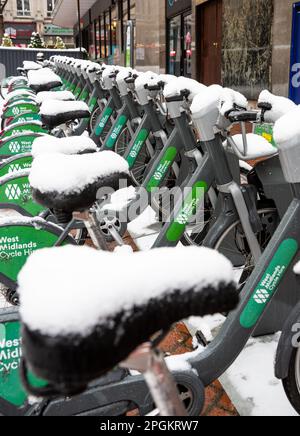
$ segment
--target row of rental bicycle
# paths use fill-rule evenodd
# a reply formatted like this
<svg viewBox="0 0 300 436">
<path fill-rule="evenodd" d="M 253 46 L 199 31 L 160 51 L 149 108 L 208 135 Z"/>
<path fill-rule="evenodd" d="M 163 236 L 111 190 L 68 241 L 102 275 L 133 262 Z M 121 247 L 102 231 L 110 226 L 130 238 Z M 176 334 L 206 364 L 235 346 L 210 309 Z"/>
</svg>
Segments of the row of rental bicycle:
<svg viewBox="0 0 300 436">
<path fill-rule="evenodd" d="M 0 311 L 0 416 L 126 416 L 134 411 L 143 416 L 201 416 L 205 402 L 205 388 L 224 374 L 244 349 L 251 337 L 281 332 L 275 363 L 275 376 L 282 381 L 287 397 L 296 411 L 300 414 L 300 305 L 298 277 L 300 273 L 300 108 L 288 99 L 262 91 L 255 109 L 251 109 L 246 98 L 236 91 L 216 85 L 207 87 L 191 79 L 138 71 L 55 55 L 47 61 L 25 61 L 16 76 L 2 80 L 1 93 L 3 100 L 0 140 L 0 282 L 5 304 Z M 174 324 L 190 318 L 222 313 L 225 321 L 212 340 L 199 331 L 194 342 L 194 351 L 178 357 L 164 354 L 159 346 Z M 128 228 L 150 208 L 155 214 L 155 241 L 148 251 L 137 251 L 128 246 Z"/>
</svg>

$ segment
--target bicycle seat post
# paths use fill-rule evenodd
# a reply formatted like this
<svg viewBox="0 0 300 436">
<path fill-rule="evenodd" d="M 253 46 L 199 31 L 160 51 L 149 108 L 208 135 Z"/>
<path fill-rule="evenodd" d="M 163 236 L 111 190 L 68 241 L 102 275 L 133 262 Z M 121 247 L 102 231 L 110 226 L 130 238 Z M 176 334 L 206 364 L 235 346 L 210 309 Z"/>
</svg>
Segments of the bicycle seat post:
<svg viewBox="0 0 300 436">
<path fill-rule="evenodd" d="M 129 356 L 127 360 L 121 364 L 121 367 L 138 371 L 143 374 L 152 396 L 154 402 L 159 410 L 161 416 L 187 416 L 187 413 L 183 404 L 179 396 L 175 382 L 168 368 L 164 358 L 163 353 L 153 348 L 151 343 L 145 343 Z"/>
</svg>

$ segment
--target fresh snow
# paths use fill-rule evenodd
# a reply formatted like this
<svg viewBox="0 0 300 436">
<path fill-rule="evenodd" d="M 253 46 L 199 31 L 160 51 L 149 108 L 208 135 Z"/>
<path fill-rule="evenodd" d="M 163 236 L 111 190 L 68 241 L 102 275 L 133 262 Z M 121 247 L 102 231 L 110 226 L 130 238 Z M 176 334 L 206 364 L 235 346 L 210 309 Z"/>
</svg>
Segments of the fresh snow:
<svg viewBox="0 0 300 436">
<path fill-rule="evenodd" d="M 46 116 L 55 116 L 59 114 L 74 112 L 81 112 L 81 111 L 85 112 L 89 112 L 89 109 L 86 103 L 79 101 L 67 101 L 51 100 L 47 100 L 42 103 L 40 111 L 40 114 Z"/>
<path fill-rule="evenodd" d="M 247 134 L 247 152 L 245 156 L 245 160 L 253 160 L 265 157 L 274 155 L 278 153 L 278 150 L 262 136 L 250 133 L 251 134 Z M 232 137 L 232 138 L 238 150 L 243 157 L 244 155 L 243 135 L 239 134 Z"/>
<path fill-rule="evenodd" d="M 261 92 L 259 98 L 258 103 L 268 103 L 272 105 L 272 109 L 265 112 L 264 118 L 267 123 L 274 123 L 281 118 L 281 117 L 297 107 L 295 103 L 289 99 L 284 97 L 274 95 L 267 90 Z"/>
<path fill-rule="evenodd" d="M 44 135 L 46 136 L 39 137 L 33 142 L 31 155 L 35 158 L 43 154 L 59 153 L 68 155 L 81 153 L 85 151 L 96 151 L 97 147 L 95 143 L 89 138 L 85 136 L 79 136 L 63 138 L 58 138 L 48 135 Z"/>
<path fill-rule="evenodd" d="M 186 247 L 180 249 L 166 248 L 158 249 L 147 252 L 140 252 L 127 255 L 97 251 L 88 247 L 67 246 L 62 248 L 45 249 L 32 254 L 19 276 L 19 290 L 21 302 L 20 312 L 23 320 L 31 329 L 40 331 L 52 336 L 75 333 L 83 336 L 89 334 L 99 322 L 104 322 L 124 310 L 130 312 L 134 307 L 143 305 L 153 298 L 159 298 L 177 289 L 185 292 L 191 289 L 201 293 L 202 289 L 208 286 L 217 287 L 222 283 L 231 283 L 233 279 L 233 269 L 231 263 L 224 257 L 215 251 L 206 248 Z M 172 265 L 172 269 L 162 268 L 166 259 Z M 151 280 L 144 280 L 151 265 Z M 135 274 L 132 273 L 131 264 L 135 264 Z M 117 274 L 110 274 L 112 265 Z M 183 269 L 182 259 L 185 260 Z M 99 275 L 99 270 L 104 273 Z"/>
<path fill-rule="evenodd" d="M 231 89 L 227 88 L 224 88 L 221 97 L 220 113 L 224 116 L 225 114 L 234 109 L 235 104 L 236 105 L 242 108 L 247 109 L 248 103 L 247 99 L 240 93 Z"/>
<path fill-rule="evenodd" d="M 39 64 L 35 62 L 31 61 L 23 61 L 23 68 L 28 71 L 32 71 L 41 70 L 42 68 L 43 67 Z"/>
<path fill-rule="evenodd" d="M 190 79 L 183 77 L 179 77 L 171 81 L 165 86 L 164 90 L 164 94 L 165 98 L 169 98 L 175 96 L 180 95 L 181 91 L 185 90 L 189 90 L 190 94 L 188 98 L 190 101 L 194 101 L 193 100 L 197 94 L 201 93 L 204 89 L 208 88 L 206 86 L 192 79 Z"/>
<path fill-rule="evenodd" d="M 300 275 L 300 262 L 299 262 L 295 265 L 294 269 L 294 273 L 297 275 Z"/>
<path fill-rule="evenodd" d="M 300 139 L 300 122 L 299 124 L 300 116 L 300 106 L 296 107 L 281 117 L 275 124 L 273 132 L 275 142 L 279 148 L 281 144 L 283 145 L 288 142 L 291 142 L 291 145 L 298 146 Z"/>
<path fill-rule="evenodd" d="M 29 86 L 39 86 L 46 85 L 52 83 L 60 82 L 62 84 L 60 77 L 54 73 L 51 69 L 47 68 L 43 68 L 43 69 L 35 71 L 29 71 L 28 74 L 28 80 Z"/>
<path fill-rule="evenodd" d="M 98 180 L 100 178 L 109 176 L 115 173 L 124 173 L 129 174 L 129 166 L 125 159 L 111 151 L 104 151 L 99 153 L 79 155 L 45 154 L 41 155 L 34 159 L 29 178 L 31 186 L 43 193 L 50 192 L 54 192 L 66 194 L 75 193 L 80 193 L 84 188 Z"/>
<path fill-rule="evenodd" d="M 52 91 L 46 92 L 48 91 L 44 92 L 41 92 L 37 94 L 36 100 L 38 104 L 42 104 L 44 101 L 51 100 L 70 101 L 74 101 L 75 97 L 73 93 L 69 91 Z"/>
<path fill-rule="evenodd" d="M 251 339 L 243 351 L 226 373 L 222 376 L 220 381 L 233 402 L 239 413 L 243 416 L 298 416 L 290 404 L 285 394 L 281 381 L 275 378 L 274 371 L 274 362 L 280 334 L 277 335 Z"/>
<path fill-rule="evenodd" d="M 117 84 L 119 82 L 120 82 L 124 81 L 126 78 L 130 77 L 133 72 L 133 69 L 131 68 L 122 68 L 118 73 L 116 77 Z"/>
<path fill-rule="evenodd" d="M 223 88 L 218 86 L 213 86 L 209 87 L 203 87 L 197 94 L 194 98 L 191 106 L 191 110 L 192 114 L 196 117 L 201 117 L 203 113 L 206 113 L 207 108 L 212 106 L 217 108 L 219 104 L 223 92 Z"/>
<path fill-rule="evenodd" d="M 158 75 L 155 73 L 149 71 L 139 75 L 135 81 L 135 88 L 137 92 L 140 90 L 144 89 L 145 85 L 149 85 L 148 84 L 153 82 L 154 80 L 158 78 Z"/>
</svg>

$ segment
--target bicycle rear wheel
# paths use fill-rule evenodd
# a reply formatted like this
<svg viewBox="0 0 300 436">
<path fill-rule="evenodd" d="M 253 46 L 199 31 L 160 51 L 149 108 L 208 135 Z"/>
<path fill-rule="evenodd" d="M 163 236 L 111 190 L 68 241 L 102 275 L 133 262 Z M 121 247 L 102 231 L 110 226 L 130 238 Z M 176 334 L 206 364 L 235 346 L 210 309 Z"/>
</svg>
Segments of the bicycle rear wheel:
<svg viewBox="0 0 300 436">
<path fill-rule="evenodd" d="M 289 373 L 287 378 L 283 380 L 283 385 L 287 396 L 291 404 L 300 416 L 300 348 L 296 348 L 293 353 L 289 366 Z"/>
</svg>

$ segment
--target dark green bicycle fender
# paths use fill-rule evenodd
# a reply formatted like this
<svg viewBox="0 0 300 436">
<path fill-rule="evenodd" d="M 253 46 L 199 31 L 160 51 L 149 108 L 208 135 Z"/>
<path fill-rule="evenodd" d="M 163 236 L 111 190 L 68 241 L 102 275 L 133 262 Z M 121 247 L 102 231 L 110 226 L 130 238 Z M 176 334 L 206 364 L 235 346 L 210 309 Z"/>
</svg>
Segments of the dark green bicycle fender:
<svg viewBox="0 0 300 436">
<path fill-rule="evenodd" d="M 11 137 L 19 135 L 26 132 L 35 133 L 46 133 L 47 131 L 43 128 L 41 124 L 32 122 L 28 122 L 28 123 L 21 124 L 8 126 L 3 132 L 1 136 L 1 140 L 4 140 Z"/>
<path fill-rule="evenodd" d="M 28 257 L 35 251 L 41 249 L 54 247 L 61 234 L 61 229 L 57 226 L 48 222 L 41 218 L 37 217 L 34 218 L 18 217 L 13 221 L 9 220 L 5 223 L 1 222 L 0 227 L 0 282 L 10 289 L 16 289 L 18 276 Z M 76 241 L 69 236 L 64 245 L 71 244 L 76 246 Z"/>
<path fill-rule="evenodd" d="M 43 135 L 40 133 L 36 133 L 31 135 L 25 134 L 21 134 L 12 138 L 8 138 L 4 141 L 0 140 L 0 160 L 4 159 L 21 154 L 27 153 L 31 153 L 34 140 Z"/>
<path fill-rule="evenodd" d="M 37 216 L 45 209 L 35 202 L 32 197 L 32 193 L 29 181 L 29 170 L 27 173 L 26 171 L 6 176 L 0 179 L 0 209 L 11 209 L 19 212 L 22 216 L 33 217 Z"/>
<path fill-rule="evenodd" d="M 0 178 L 20 171 L 28 170 L 30 169 L 32 165 L 33 158 L 31 155 L 25 154 L 27 155 L 18 155 L 6 160 L 1 163 L 0 164 Z"/>
<path fill-rule="evenodd" d="M 0 281 L 12 290 L 16 289 L 17 278 L 29 255 L 34 251 L 40 249 L 53 247 L 58 239 L 61 232 L 59 228 L 39 218 L 32 219 L 22 219 L 0 225 Z M 8 320 L 2 315 L 0 325 L 0 401 L 5 401 L 8 405 L 20 408 L 25 407 L 28 397 L 22 385 L 20 377 L 21 337 L 17 309 L 15 315 Z M 37 387 L 44 387 L 45 383 L 31 375 L 30 380 L 31 384 Z M 69 237 L 65 244 L 70 244 L 75 245 L 75 241 Z"/>
<path fill-rule="evenodd" d="M 8 125 L 8 127 L 18 123 L 29 122 L 29 123 L 32 122 L 38 121 L 36 122 L 41 122 L 41 118 L 40 114 L 36 113 L 35 114 L 27 113 L 22 115 L 21 115 L 14 118 Z"/>
<path fill-rule="evenodd" d="M 7 108 L 2 116 L 4 119 L 13 117 L 21 115 L 27 113 L 39 113 L 39 106 L 36 105 L 31 103 L 21 103 Z"/>
<path fill-rule="evenodd" d="M 19 95 L 12 98 L 13 99 L 8 99 L 7 103 L 6 108 L 10 107 L 21 102 L 24 103 L 24 102 L 29 103 L 36 104 L 36 101 L 34 96 L 31 97 L 31 96 L 24 94 L 23 95 Z"/>
</svg>

